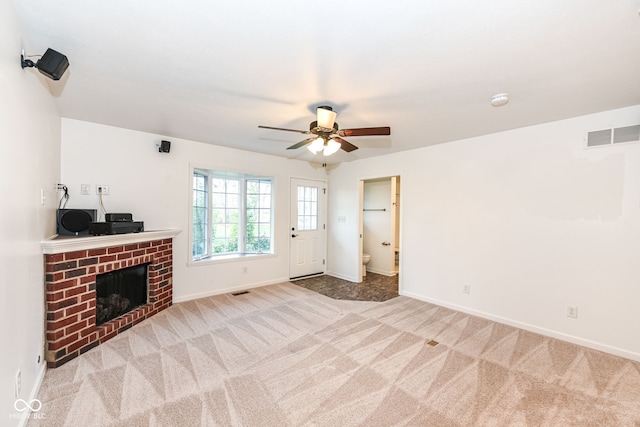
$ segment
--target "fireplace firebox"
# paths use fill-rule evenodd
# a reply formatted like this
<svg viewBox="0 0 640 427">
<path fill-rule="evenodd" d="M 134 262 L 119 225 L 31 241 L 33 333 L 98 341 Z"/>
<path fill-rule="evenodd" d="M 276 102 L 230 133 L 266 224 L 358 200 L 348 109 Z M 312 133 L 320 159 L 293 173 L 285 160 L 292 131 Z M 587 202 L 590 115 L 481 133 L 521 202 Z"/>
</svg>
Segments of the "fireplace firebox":
<svg viewBox="0 0 640 427">
<path fill-rule="evenodd" d="M 142 305 L 147 303 L 147 270 L 149 263 L 139 265 L 97 275 L 96 278 L 96 326 L 100 325 L 124 314 Z"/>
</svg>

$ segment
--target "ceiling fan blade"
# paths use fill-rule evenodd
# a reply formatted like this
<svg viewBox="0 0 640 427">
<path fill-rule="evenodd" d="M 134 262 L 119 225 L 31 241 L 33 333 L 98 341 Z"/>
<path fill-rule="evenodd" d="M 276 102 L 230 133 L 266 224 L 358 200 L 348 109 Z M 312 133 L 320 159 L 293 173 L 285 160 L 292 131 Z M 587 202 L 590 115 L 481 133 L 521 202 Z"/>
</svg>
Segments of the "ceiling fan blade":
<svg viewBox="0 0 640 427">
<path fill-rule="evenodd" d="M 273 127 L 259 125 L 258 127 L 261 128 L 266 129 L 277 130 L 293 132 L 301 133 L 306 134 L 310 134 L 311 132 L 309 131 L 299 130 L 283 128 Z"/>
<path fill-rule="evenodd" d="M 348 137 L 353 136 L 371 136 L 390 135 L 390 127 L 371 127 L 369 128 L 365 128 L 343 129 L 338 131 L 338 136 L 344 136 Z"/>
<path fill-rule="evenodd" d="M 308 144 L 317 139 L 317 136 L 313 136 L 315 137 L 308 138 L 287 148 L 288 149 L 296 149 L 304 146 Z"/>
<path fill-rule="evenodd" d="M 347 152 L 350 152 L 355 150 L 359 148 L 358 147 L 341 138 L 337 136 L 333 136 L 335 137 L 331 138 L 341 144 L 341 149 Z"/>
</svg>

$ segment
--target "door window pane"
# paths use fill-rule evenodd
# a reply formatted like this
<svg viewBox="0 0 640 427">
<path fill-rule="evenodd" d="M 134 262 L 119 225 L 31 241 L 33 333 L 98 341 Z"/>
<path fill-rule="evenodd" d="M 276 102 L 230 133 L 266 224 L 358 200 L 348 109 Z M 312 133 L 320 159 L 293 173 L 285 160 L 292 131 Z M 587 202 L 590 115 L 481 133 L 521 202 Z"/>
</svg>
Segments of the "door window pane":
<svg viewBox="0 0 640 427">
<path fill-rule="evenodd" d="M 298 219 L 297 217 L 298 230 L 318 230 L 318 206 L 317 202 L 318 198 L 318 188 L 312 187 L 298 186 Z"/>
</svg>

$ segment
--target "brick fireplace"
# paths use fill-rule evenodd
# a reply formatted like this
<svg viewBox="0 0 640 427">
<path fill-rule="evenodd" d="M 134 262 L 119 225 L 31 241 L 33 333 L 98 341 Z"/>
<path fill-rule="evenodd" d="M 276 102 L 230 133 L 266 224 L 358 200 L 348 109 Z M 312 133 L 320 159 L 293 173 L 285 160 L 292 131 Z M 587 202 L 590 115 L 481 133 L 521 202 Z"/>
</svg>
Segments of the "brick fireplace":
<svg viewBox="0 0 640 427">
<path fill-rule="evenodd" d="M 45 267 L 46 323 L 46 357 L 48 367 L 55 368 L 113 337 L 145 319 L 172 305 L 172 238 L 180 231 L 168 230 L 109 236 L 97 236 L 58 238 L 43 242 Z M 96 275 L 148 263 L 148 298 L 147 303 L 96 327 Z"/>
</svg>

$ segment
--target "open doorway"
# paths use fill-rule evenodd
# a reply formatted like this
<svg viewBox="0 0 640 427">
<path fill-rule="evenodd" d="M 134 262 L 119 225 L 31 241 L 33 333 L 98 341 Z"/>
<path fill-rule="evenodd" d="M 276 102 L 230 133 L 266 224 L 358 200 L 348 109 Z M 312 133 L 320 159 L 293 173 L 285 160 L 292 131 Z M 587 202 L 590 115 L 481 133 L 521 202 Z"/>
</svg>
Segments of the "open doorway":
<svg viewBox="0 0 640 427">
<path fill-rule="evenodd" d="M 360 212 L 360 274 L 364 281 L 368 272 L 385 276 L 398 276 L 400 271 L 400 193 L 400 176 L 385 177 L 360 180 Z"/>
</svg>

